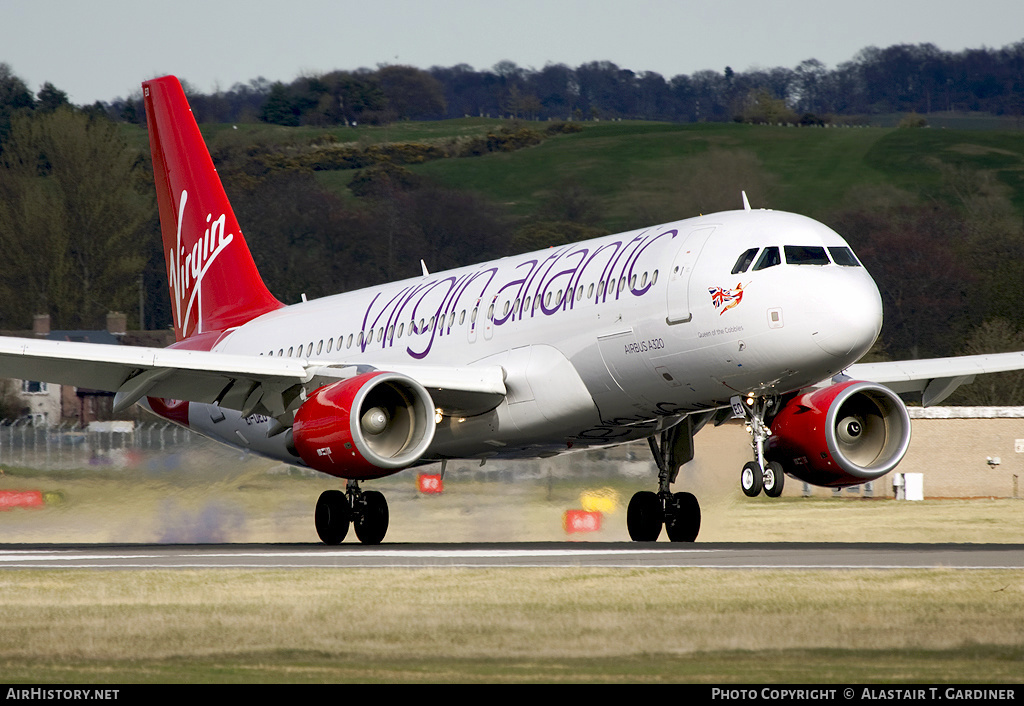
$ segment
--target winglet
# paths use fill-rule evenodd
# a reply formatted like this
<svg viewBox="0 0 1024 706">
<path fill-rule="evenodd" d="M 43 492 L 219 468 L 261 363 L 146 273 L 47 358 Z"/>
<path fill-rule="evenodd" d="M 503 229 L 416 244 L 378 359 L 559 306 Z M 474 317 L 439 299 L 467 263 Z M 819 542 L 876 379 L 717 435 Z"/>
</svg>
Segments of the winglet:
<svg viewBox="0 0 1024 706">
<path fill-rule="evenodd" d="M 226 330 L 283 306 L 266 288 L 258 272 L 179 81 L 172 75 L 142 83 L 145 104 L 176 339 L 180 341 L 201 333 Z"/>
</svg>

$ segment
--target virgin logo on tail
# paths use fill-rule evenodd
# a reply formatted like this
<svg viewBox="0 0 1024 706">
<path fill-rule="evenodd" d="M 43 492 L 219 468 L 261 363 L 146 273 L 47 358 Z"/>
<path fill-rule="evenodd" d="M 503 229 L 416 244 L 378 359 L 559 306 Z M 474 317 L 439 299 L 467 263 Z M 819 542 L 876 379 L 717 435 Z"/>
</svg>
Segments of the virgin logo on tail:
<svg viewBox="0 0 1024 706">
<path fill-rule="evenodd" d="M 226 216 L 223 212 L 216 220 L 211 213 L 206 216 L 207 229 L 187 253 L 182 243 L 182 227 L 188 196 L 187 190 L 182 190 L 178 209 L 176 245 L 167 254 L 169 288 L 171 292 L 177 328 L 184 331 L 195 307 L 197 320 L 195 331 L 190 331 L 185 334 L 203 333 L 202 298 L 202 281 L 207 272 L 220 253 L 233 241 L 234 234 L 226 232 Z"/>
</svg>

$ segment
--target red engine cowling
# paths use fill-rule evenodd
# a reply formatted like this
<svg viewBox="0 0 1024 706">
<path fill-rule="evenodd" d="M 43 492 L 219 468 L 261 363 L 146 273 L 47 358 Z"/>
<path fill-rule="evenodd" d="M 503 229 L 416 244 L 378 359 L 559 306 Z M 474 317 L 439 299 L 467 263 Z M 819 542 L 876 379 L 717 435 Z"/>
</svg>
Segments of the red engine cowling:
<svg viewBox="0 0 1024 706">
<path fill-rule="evenodd" d="M 902 459 L 909 445 L 911 430 L 910 419 L 905 406 L 894 392 L 878 384 L 859 381 L 848 381 L 798 395 L 786 403 L 771 422 L 771 434 L 765 445 L 766 460 L 780 462 L 786 472 L 806 482 L 821 486 L 840 487 L 860 484 L 880 477 L 895 468 Z"/>
<path fill-rule="evenodd" d="M 435 429 L 433 402 L 428 392 L 415 380 L 397 373 L 375 372 L 364 374 L 318 388 L 297 410 L 292 430 L 294 446 L 300 457 L 309 466 L 324 473 L 350 479 L 369 479 L 389 475 L 414 463 L 425 453 L 433 438 Z"/>
</svg>

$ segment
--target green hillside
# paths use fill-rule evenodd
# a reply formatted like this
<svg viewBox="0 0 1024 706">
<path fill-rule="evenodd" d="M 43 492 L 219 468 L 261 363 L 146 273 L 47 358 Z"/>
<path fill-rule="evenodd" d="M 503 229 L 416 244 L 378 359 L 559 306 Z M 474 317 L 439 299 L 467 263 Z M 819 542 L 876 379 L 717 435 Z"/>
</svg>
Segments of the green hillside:
<svg viewBox="0 0 1024 706">
<path fill-rule="evenodd" d="M 623 121 L 578 123 L 582 132 L 551 137 L 528 149 L 488 154 L 477 157 L 440 159 L 407 168 L 446 187 L 475 191 L 507 207 L 517 216 L 532 216 L 553 190 L 565 183 L 577 184 L 601 199 L 605 210 L 601 224 L 611 231 L 650 224 L 648 219 L 668 220 L 740 205 L 738 190 L 746 189 L 754 207 L 768 207 L 820 217 L 849 204 L 851 191 L 858 188 L 890 186 L 924 198 L 938 198 L 942 179 L 940 165 L 986 171 L 994 175 L 1017 210 L 1024 214 L 1024 131 L 857 127 L 791 127 L 717 123 L 685 124 Z M 290 149 L 325 141 L 362 147 L 398 142 L 446 145 L 499 130 L 510 122 L 493 119 L 471 118 L 432 122 L 402 122 L 383 127 L 331 128 L 215 124 L 202 127 L 212 151 L 255 144 Z M 348 200 L 347 186 L 355 170 L 326 170 L 316 172 L 319 182 Z M 133 144 L 145 144 L 145 132 L 134 126 L 124 127 Z M 542 130 L 548 123 L 522 122 L 521 126 Z M 716 189 L 724 192 L 717 197 L 708 194 Z"/>
<path fill-rule="evenodd" d="M 530 149 L 466 159 L 435 161 L 412 169 L 448 186 L 478 191 L 501 203 L 510 204 L 519 215 L 531 214 L 558 183 L 573 180 L 602 198 L 607 208 L 605 225 L 611 230 L 647 225 L 644 215 L 666 220 L 695 215 L 695 211 L 706 211 L 740 206 L 739 189 L 747 190 L 755 207 L 763 206 L 820 217 L 845 204 L 854 187 L 893 186 L 928 198 L 934 195 L 941 181 L 940 163 L 977 170 L 991 170 L 1006 188 L 1015 207 L 1024 213 L 1024 134 L 1013 132 L 867 128 L 798 128 L 728 124 L 679 125 L 626 122 L 587 125 L 581 134 L 558 136 Z M 722 195 L 686 194 L 685 185 L 708 187 L 706 177 L 714 175 L 719 166 L 716 183 L 734 192 L 729 203 L 721 202 Z M 705 177 L 699 185 L 690 184 L 696 177 Z"/>
</svg>

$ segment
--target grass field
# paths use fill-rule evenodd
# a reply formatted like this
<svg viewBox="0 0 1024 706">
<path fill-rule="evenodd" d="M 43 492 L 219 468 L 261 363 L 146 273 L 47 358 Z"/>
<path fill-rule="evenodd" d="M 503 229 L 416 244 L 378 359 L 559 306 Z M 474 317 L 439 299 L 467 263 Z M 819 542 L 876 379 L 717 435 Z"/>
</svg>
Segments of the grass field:
<svg viewBox="0 0 1024 706">
<path fill-rule="evenodd" d="M 1019 683 L 1024 680 L 1024 580 L 1021 572 L 967 571 L 766 571 L 558 569 L 338 570 L 340 571 L 12 571 L 0 573 L 0 679 L 6 682 L 122 683 L 137 682 L 845 682 Z"/>
<path fill-rule="evenodd" d="M 445 569 L 101 571 L 12 570 L 0 572 L 0 681 L 9 683 L 258 682 L 638 682 L 849 682 L 1019 683 L 1024 681 L 1024 571 L 805 571 L 581 568 L 577 569 Z M 0 488 L 37 488 L 61 492 L 65 502 L 41 509 L 0 512 L 0 536 L 10 542 L 314 542 L 312 502 L 331 479 L 290 473 L 261 461 L 239 462 L 228 453 L 208 451 L 190 456 L 173 470 L 145 465 L 99 472 L 6 470 Z M 1024 542 L 1024 502 L 1012 500 L 928 500 L 920 502 L 818 498 L 749 501 L 711 472 L 699 490 L 704 514 L 703 541 L 819 541 Z M 451 473 L 442 496 L 424 497 L 415 492 L 413 474 L 405 473 L 373 484 L 387 493 L 393 518 L 388 542 L 563 540 L 562 513 L 580 504 L 580 491 L 599 488 L 621 500 L 648 484 L 649 478 L 556 477 L 507 482 Z M 626 540 L 621 504 L 598 533 L 574 539 Z"/>
</svg>

